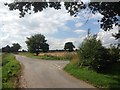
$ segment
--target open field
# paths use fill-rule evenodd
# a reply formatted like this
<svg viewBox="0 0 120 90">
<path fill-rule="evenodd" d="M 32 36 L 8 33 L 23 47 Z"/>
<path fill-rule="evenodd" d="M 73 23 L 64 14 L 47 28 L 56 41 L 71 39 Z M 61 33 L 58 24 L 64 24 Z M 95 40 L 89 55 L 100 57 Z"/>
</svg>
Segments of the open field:
<svg viewBox="0 0 120 90">
<path fill-rule="evenodd" d="M 43 53 L 39 53 L 38 57 L 37 55 L 36 57 L 35 54 L 30 53 L 26 52 L 24 53 L 18 53 L 21 55 L 27 56 L 28 57 L 40 59 L 51 60 L 71 60 L 76 53 L 77 52 L 51 52 Z"/>
<path fill-rule="evenodd" d="M 67 52 L 49 52 L 47 53 L 40 53 L 39 56 L 49 55 L 54 56 L 61 56 L 61 57 L 65 55 Z"/>
<path fill-rule="evenodd" d="M 69 54 L 75 54 L 75 52 L 67 52 L 63 51 L 65 52 L 50 52 L 44 53 L 40 53 L 39 56 L 47 55 L 56 56 L 62 57 Z"/>
</svg>

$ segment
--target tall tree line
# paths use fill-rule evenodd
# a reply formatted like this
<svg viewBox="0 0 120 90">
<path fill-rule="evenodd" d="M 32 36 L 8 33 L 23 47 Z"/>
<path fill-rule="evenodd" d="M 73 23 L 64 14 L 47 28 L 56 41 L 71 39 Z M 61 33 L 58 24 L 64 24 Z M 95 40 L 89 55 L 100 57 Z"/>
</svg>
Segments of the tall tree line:
<svg viewBox="0 0 120 90">
<path fill-rule="evenodd" d="M 2 47 L 2 52 L 9 52 L 7 53 L 14 52 L 15 53 L 19 51 L 20 48 L 21 50 L 21 48 L 20 44 L 16 43 L 13 43 L 11 47 L 8 45 L 4 47 Z"/>
</svg>

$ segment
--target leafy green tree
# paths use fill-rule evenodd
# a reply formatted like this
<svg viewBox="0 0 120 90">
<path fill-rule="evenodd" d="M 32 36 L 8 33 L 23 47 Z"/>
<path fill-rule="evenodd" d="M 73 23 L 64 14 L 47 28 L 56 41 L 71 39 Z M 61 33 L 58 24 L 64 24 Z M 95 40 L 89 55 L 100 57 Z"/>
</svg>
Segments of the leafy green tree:
<svg viewBox="0 0 120 90">
<path fill-rule="evenodd" d="M 9 52 L 7 53 L 11 52 L 11 48 L 8 44 L 7 46 L 2 48 L 2 52 Z"/>
<path fill-rule="evenodd" d="M 27 36 L 27 40 L 26 43 L 28 48 L 28 52 L 29 51 L 33 53 L 36 53 L 36 55 L 40 54 L 38 53 L 42 51 L 45 52 L 46 50 L 46 53 L 49 49 L 49 45 L 45 42 L 48 40 L 45 40 L 45 36 L 41 34 L 36 34 L 34 35 L 29 38 Z"/>
<path fill-rule="evenodd" d="M 49 51 L 49 44 L 46 43 L 42 43 L 41 46 L 42 52 L 46 52 Z"/>
<path fill-rule="evenodd" d="M 110 59 L 110 63 L 112 63 L 117 62 L 120 58 L 120 53 L 119 55 L 120 51 L 119 48 L 118 48 L 111 44 L 109 50 L 108 48 L 109 52 L 110 56 L 109 55 Z"/>
<path fill-rule="evenodd" d="M 14 53 L 18 52 L 19 48 L 20 50 L 21 48 L 20 44 L 16 43 L 11 44 L 13 45 L 11 48 L 11 52 L 16 52 Z"/>
<path fill-rule="evenodd" d="M 64 49 L 70 52 L 74 50 L 72 49 L 75 48 L 75 47 L 72 42 L 68 42 L 66 43 L 65 44 Z"/>
<path fill-rule="evenodd" d="M 79 48 L 78 54 L 80 59 L 80 60 L 79 64 L 81 68 L 82 67 L 86 66 L 98 72 L 104 70 L 107 64 L 109 59 L 109 55 L 108 50 L 103 47 L 101 41 L 96 39 L 96 38 L 95 36 L 91 36 L 89 37 L 84 40 Z"/>
<path fill-rule="evenodd" d="M 9 52 L 7 53 L 12 52 L 18 52 L 19 48 L 20 50 L 21 48 L 20 44 L 16 43 L 13 43 L 11 47 L 8 45 L 7 46 L 2 48 L 2 52 Z"/>
<path fill-rule="evenodd" d="M 118 41 L 117 48 L 120 49 L 120 29 L 119 27 L 118 33 L 112 34 L 114 38 L 115 36 L 116 41 L 118 38 Z"/>
</svg>

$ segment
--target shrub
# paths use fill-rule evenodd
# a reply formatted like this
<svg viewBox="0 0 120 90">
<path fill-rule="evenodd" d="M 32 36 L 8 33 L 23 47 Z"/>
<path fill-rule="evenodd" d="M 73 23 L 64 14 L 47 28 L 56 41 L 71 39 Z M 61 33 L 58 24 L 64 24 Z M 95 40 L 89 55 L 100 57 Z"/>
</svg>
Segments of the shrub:
<svg viewBox="0 0 120 90">
<path fill-rule="evenodd" d="M 107 50 L 109 50 L 110 58 L 110 63 L 113 63 L 119 60 L 120 58 L 119 49 L 113 45 L 110 45 L 110 48 Z"/>
<path fill-rule="evenodd" d="M 91 68 L 96 71 L 98 72 L 105 69 L 106 66 L 108 61 L 109 61 L 109 54 L 107 49 L 103 47 L 101 41 L 96 39 L 96 37 L 92 36 L 88 37 L 83 41 L 83 42 L 79 48 L 78 54 L 79 58 L 80 59 L 79 64 L 81 67 L 86 66 L 89 68 Z"/>
</svg>

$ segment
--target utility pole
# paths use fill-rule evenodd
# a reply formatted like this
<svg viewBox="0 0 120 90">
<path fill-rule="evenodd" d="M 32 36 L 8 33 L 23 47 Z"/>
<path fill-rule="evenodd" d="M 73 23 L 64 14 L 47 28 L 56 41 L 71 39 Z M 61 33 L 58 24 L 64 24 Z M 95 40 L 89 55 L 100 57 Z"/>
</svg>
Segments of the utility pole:
<svg viewBox="0 0 120 90">
<path fill-rule="evenodd" d="M 118 38 L 118 49 L 120 49 L 120 37 L 119 35 Z M 120 35 L 120 25 L 118 25 L 118 34 Z"/>
<path fill-rule="evenodd" d="M 87 34 L 88 36 L 86 37 L 90 37 L 90 29 L 89 27 Z"/>
</svg>

